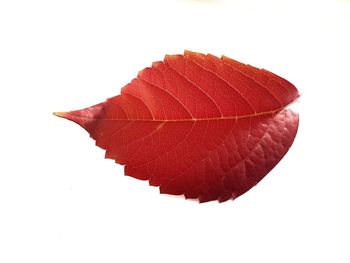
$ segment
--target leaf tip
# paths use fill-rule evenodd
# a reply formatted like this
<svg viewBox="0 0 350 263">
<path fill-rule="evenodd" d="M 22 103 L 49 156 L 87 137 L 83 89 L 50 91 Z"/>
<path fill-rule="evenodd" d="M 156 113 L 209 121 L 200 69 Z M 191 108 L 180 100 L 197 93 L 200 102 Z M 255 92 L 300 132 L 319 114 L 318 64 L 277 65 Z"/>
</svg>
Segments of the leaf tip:
<svg viewBox="0 0 350 263">
<path fill-rule="evenodd" d="M 66 114 L 66 112 L 53 112 L 52 114 L 55 116 L 64 118 Z"/>
</svg>

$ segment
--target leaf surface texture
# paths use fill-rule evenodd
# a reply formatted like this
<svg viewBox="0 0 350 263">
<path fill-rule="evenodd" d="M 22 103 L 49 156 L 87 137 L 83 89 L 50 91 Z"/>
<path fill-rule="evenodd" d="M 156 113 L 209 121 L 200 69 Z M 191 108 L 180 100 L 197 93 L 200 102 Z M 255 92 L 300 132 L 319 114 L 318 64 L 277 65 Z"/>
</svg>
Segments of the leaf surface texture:
<svg viewBox="0 0 350 263">
<path fill-rule="evenodd" d="M 134 80 L 122 88 L 121 95 L 110 98 L 105 102 L 80 110 L 56 114 L 77 123 L 87 130 L 98 146 L 106 150 L 106 156 L 125 166 L 125 174 L 143 180 L 148 180 L 151 186 L 159 186 L 161 193 L 180 195 L 203 202 L 217 200 L 221 202 L 238 197 L 255 185 L 281 160 L 292 144 L 298 128 L 298 114 L 287 107 L 299 97 L 297 89 L 288 81 L 268 71 L 244 64 L 229 58 L 186 51 L 183 55 L 167 55 L 163 61 L 153 63 L 151 67 L 143 69 Z"/>
</svg>

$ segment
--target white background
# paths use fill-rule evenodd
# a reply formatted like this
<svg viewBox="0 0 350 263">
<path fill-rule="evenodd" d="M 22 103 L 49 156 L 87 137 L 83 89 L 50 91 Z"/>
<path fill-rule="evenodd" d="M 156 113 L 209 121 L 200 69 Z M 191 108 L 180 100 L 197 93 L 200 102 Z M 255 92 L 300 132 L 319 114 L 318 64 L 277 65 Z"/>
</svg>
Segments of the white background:
<svg viewBox="0 0 350 263">
<path fill-rule="evenodd" d="M 71 0 L 49 1 L 31 1 L 1 0 L 0 5 L 0 101 L 1 125 L 0 164 L 0 262 L 249 262 L 350 262 L 350 160 L 349 156 L 350 42 L 350 2 L 345 0 L 235 0 L 229 1 L 211 0 L 83 1 Z M 216 202 L 201 204 L 175 197 L 159 194 L 157 188 L 149 187 L 146 182 L 123 176 L 123 167 L 105 159 L 103 150 L 97 148 L 84 130 L 72 123 L 52 116 L 52 112 L 85 108 L 120 93 L 120 88 L 136 76 L 138 71 L 167 54 L 182 53 L 184 49 L 219 55 L 223 54 L 243 62 L 268 69 L 286 78 L 295 84 L 302 94 L 298 107 L 300 112 L 300 128 L 294 144 L 286 156 L 264 180 L 240 198 L 220 204 Z"/>
</svg>

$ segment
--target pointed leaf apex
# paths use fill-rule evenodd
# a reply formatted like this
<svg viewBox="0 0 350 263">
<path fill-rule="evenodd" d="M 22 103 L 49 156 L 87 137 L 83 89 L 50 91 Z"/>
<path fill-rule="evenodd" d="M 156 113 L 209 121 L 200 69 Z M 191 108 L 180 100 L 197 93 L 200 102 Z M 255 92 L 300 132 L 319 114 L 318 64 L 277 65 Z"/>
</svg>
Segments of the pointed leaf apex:
<svg viewBox="0 0 350 263">
<path fill-rule="evenodd" d="M 88 108 L 66 112 L 53 112 L 53 115 L 72 121 L 79 125 L 91 134 L 95 127 L 98 123 L 100 118 L 100 116 L 103 112 L 104 103 L 100 103 L 100 104 L 95 105 Z"/>
<path fill-rule="evenodd" d="M 66 117 L 64 116 L 68 113 L 66 112 L 53 112 L 53 116 L 54 115 L 58 117 L 63 117 L 61 118 Z"/>
</svg>

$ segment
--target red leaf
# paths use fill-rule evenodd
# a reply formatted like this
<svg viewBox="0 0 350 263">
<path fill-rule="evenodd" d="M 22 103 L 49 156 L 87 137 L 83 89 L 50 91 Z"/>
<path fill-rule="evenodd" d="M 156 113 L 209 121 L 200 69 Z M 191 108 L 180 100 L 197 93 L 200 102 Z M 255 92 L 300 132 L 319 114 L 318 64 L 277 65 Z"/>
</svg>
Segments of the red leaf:
<svg viewBox="0 0 350 263">
<path fill-rule="evenodd" d="M 298 114 L 286 107 L 297 99 L 299 95 L 297 90 L 292 84 L 271 72 L 246 65 L 226 57 L 218 58 L 214 56 L 186 51 L 183 55 L 166 56 L 163 62 L 155 62 L 152 66 L 141 71 L 138 76 L 123 88 L 120 95 L 111 98 L 104 102 L 86 109 L 55 114 L 73 121 L 85 128 L 96 141 L 96 145 L 106 150 L 106 158 L 114 159 L 118 164 L 125 164 L 125 174 L 143 180 L 149 180 L 150 185 L 159 186 L 161 193 L 178 195 L 184 194 L 186 198 L 198 198 L 200 202 L 215 200 L 224 201 L 238 197 L 259 182 L 284 156 L 292 144 L 298 128 Z"/>
</svg>

